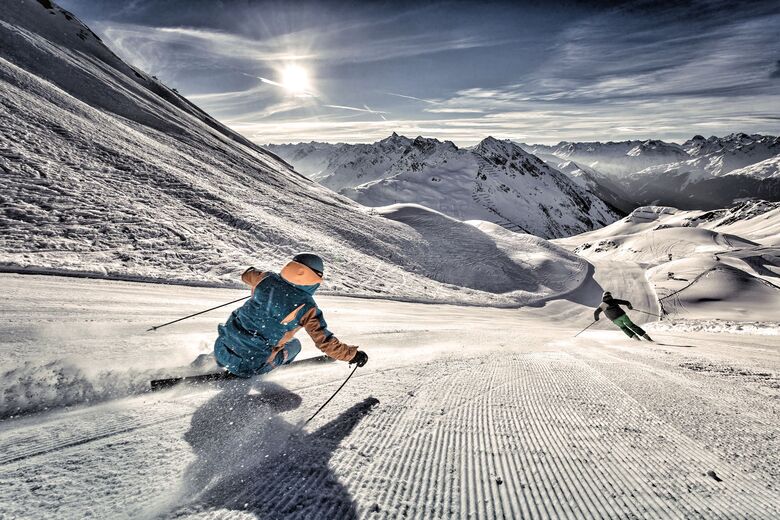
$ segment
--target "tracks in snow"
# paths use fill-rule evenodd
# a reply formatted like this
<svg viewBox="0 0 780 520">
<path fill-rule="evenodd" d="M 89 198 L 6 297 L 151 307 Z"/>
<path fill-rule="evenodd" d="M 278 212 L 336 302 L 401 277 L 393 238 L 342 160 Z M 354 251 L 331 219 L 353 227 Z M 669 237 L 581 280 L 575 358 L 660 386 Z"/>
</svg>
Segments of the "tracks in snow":
<svg viewBox="0 0 780 520">
<path fill-rule="evenodd" d="M 216 462 L 240 454 L 245 473 L 221 475 L 209 464 L 196 464 L 220 485 L 205 490 L 194 503 L 173 508 L 176 517 L 235 517 L 251 511 L 264 518 L 514 518 L 645 518 L 658 520 L 684 518 L 733 518 L 758 520 L 780 516 L 778 494 L 745 467 L 736 467 L 663 421 L 611 380 L 586 360 L 562 352 L 504 353 L 492 357 L 458 358 L 355 376 L 349 386 L 299 438 L 284 446 L 284 451 L 256 461 L 240 445 L 204 446 Z M 132 436 L 140 452 L 161 435 L 172 435 L 186 427 L 176 419 L 200 410 L 213 393 L 199 392 L 206 395 L 178 396 L 175 402 L 156 402 L 145 418 L 158 426 L 143 431 L 140 418 L 109 420 L 91 432 L 93 440 L 113 432 L 123 438 L 122 425 L 135 424 Z M 45 468 L 61 459 L 90 457 L 85 446 L 59 455 L 56 438 L 47 443 L 32 443 L 45 458 L 16 450 L 13 474 L 25 474 L 30 467 Z M 255 415 L 249 408 L 250 433 L 269 425 L 293 428 L 295 423 Z M 119 495 L 103 512 L 120 511 L 135 499 L 114 489 Z M 592 351 L 592 356 L 617 370 L 625 369 L 622 359 Z M 333 386 L 324 382 L 295 390 L 316 387 L 315 396 L 327 394 Z M 380 399 L 377 406 L 361 406 L 359 400 L 372 394 Z M 173 473 L 178 455 L 157 471 Z M 230 440 L 229 435 L 205 430 L 204 435 Z M 269 440 L 265 434 L 254 433 L 248 440 Z M 59 447 L 74 447 L 73 438 Z M 707 474 L 712 471 L 723 481 L 717 481 Z M 218 419 L 208 423 L 222 429 Z M 200 433 L 193 425 L 188 435 Z M 73 489 L 69 496 L 87 492 Z"/>
<path fill-rule="evenodd" d="M 76 410 L 71 413 L 54 412 L 51 420 L 42 425 L 34 422 L 35 415 L 23 419 L 29 426 L 10 428 L 4 432 L 0 431 L 0 466 L 83 445 L 92 442 L 177 420 L 189 418 L 209 393 L 209 385 L 202 385 L 201 389 L 195 388 L 184 394 L 174 391 L 172 397 L 167 397 L 165 393 L 128 398 L 133 404 L 128 407 L 116 402 L 112 402 Z M 290 390 L 299 391 L 336 384 L 344 380 L 338 376 L 313 385 L 291 385 Z M 355 378 L 368 377 L 370 373 L 356 374 Z M 391 367 L 383 372 L 399 370 Z M 317 402 L 312 402 L 310 406 L 315 407 Z"/>
<path fill-rule="evenodd" d="M 353 488 L 361 506 L 360 515 L 372 518 L 444 518 L 454 516 L 477 518 L 721 518 L 764 519 L 778 514 L 778 496 L 759 479 L 733 467 L 653 415 L 622 390 L 582 362 L 566 354 L 544 353 L 511 355 L 489 365 L 466 362 L 451 363 L 448 372 L 436 371 L 410 398 L 370 416 L 350 441 L 376 460 L 359 465 L 350 457 L 333 461 L 338 472 Z M 707 475 L 713 470 L 722 483 Z"/>
</svg>

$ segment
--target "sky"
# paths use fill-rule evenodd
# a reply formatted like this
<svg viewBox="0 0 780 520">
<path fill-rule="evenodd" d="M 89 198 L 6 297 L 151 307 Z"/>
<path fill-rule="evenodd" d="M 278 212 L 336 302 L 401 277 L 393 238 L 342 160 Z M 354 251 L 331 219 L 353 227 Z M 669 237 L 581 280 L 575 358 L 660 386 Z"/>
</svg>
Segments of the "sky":
<svg viewBox="0 0 780 520">
<path fill-rule="evenodd" d="M 681 142 L 695 135 L 723 135 L 733 132 L 780 134 L 780 3 L 774 1 L 736 2 L 422 2 L 218 0 L 59 0 L 59 4 L 88 24 L 119 56 L 174 88 L 215 117 L 259 144 L 310 141 L 373 142 L 394 132 L 412 137 L 420 135 L 471 145 L 489 136 L 529 143 L 556 143 L 562 140 L 597 141 L 654 138 Z"/>
</svg>

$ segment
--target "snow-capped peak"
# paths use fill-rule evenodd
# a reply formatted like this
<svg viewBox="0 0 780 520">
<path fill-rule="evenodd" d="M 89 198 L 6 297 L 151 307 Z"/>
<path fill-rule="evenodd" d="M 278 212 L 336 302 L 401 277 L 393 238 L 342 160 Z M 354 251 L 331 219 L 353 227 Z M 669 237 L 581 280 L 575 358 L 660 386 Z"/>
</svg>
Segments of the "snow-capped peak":
<svg viewBox="0 0 780 520">
<path fill-rule="evenodd" d="M 514 230 L 521 230 L 547 237 L 568 235 L 577 230 L 591 229 L 615 220 L 618 215 L 593 193 L 511 141 L 487 137 L 471 149 L 459 148 L 450 142 L 418 136 L 413 140 L 394 134 L 374 144 L 332 146 L 327 168 L 316 176 L 317 180 L 365 205 L 380 206 L 396 203 L 421 204 L 461 220 L 488 220 Z M 300 168 L 307 162 L 294 151 L 271 146 L 271 150 Z"/>
</svg>

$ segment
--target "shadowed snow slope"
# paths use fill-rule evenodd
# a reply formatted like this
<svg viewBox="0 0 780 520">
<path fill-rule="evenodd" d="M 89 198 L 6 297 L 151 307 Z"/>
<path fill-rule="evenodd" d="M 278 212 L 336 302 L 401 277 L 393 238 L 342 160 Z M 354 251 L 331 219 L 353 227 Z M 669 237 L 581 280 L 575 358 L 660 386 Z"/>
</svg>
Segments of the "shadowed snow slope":
<svg viewBox="0 0 780 520">
<path fill-rule="evenodd" d="M 456 269 L 442 253 L 441 271 L 430 272 L 423 260 L 439 246 L 404 224 L 369 214 L 365 209 L 298 174 L 285 163 L 219 123 L 158 81 L 120 61 L 90 30 L 69 13 L 47 2 L 20 0 L 10 9 L 0 9 L 0 183 L 0 266 L 7 270 L 74 272 L 96 276 L 231 285 L 246 265 L 275 270 L 297 250 L 317 250 L 328 262 L 326 289 L 345 293 L 431 300 L 431 295 L 446 301 L 511 305 L 524 302 L 505 295 L 497 297 L 484 291 L 435 282 Z M 493 287 L 503 292 L 516 289 L 497 282 Z M 482 273 L 488 279 L 495 274 L 487 266 Z M 447 275 L 447 283 L 459 285 L 459 280 Z M 479 242 L 496 249 L 487 238 Z"/>
<path fill-rule="evenodd" d="M 382 206 L 394 203 L 421 204 L 461 220 L 476 219 L 490 221 L 512 230 L 525 232 L 548 238 L 567 236 L 604 226 L 618 218 L 620 211 L 605 203 L 596 190 L 575 181 L 513 143 L 488 137 L 471 149 L 458 148 L 452 142 L 420 137 L 413 139 L 394 135 L 372 144 L 348 145 L 344 144 L 304 143 L 293 145 L 269 145 L 270 149 L 323 184 L 366 206 Z"/>
<path fill-rule="evenodd" d="M 401 204 L 374 209 L 377 213 L 410 226 L 418 232 L 423 240 L 433 246 L 420 259 L 420 263 L 433 278 L 446 283 L 458 284 L 476 289 L 497 293 L 517 291 L 519 300 L 530 301 L 565 292 L 580 285 L 585 279 L 588 270 L 586 261 L 558 246 L 534 236 L 512 232 L 492 223 L 477 221 L 464 223 L 422 206 Z"/>
</svg>

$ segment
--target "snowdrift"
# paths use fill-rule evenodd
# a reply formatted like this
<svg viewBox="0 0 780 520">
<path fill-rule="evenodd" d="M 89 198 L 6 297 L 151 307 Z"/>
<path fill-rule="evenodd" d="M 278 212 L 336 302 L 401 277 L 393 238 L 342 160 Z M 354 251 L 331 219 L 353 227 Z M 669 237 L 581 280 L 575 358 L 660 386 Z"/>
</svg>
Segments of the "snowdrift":
<svg viewBox="0 0 780 520">
<path fill-rule="evenodd" d="M 780 204 L 759 201 L 746 203 L 728 209 L 713 211 L 685 211 L 663 206 L 648 206 L 638 208 L 626 217 L 599 230 L 554 241 L 568 248 L 576 248 L 577 252 L 587 257 L 594 257 L 617 254 L 625 259 L 654 263 L 668 258 L 668 254 L 679 257 L 701 252 L 725 251 L 771 243 L 777 239 L 775 230 L 780 230 Z"/>
<path fill-rule="evenodd" d="M 431 271 L 423 265 L 442 245 L 405 224 L 376 215 L 295 172 L 287 164 L 233 132 L 148 75 L 125 64 L 73 15 L 47 2 L 23 0 L 0 12 L 0 171 L 0 270 L 28 272 L 66 273 L 113 278 L 212 285 L 236 285 L 239 273 L 251 264 L 263 269 L 277 269 L 295 252 L 314 249 L 329 263 L 325 291 L 354 295 L 484 304 L 515 305 L 527 301 L 514 299 L 519 293 L 503 291 L 504 283 L 476 285 L 470 280 L 464 288 L 454 276 L 427 278 Z M 486 278 L 506 276 L 487 266 L 481 273 Z M 478 243 L 496 249 L 485 239 Z"/>
</svg>

